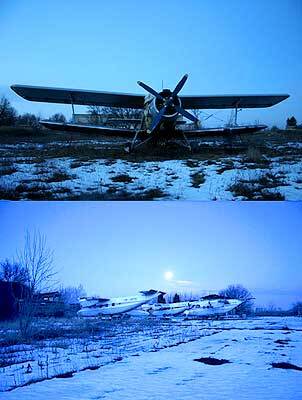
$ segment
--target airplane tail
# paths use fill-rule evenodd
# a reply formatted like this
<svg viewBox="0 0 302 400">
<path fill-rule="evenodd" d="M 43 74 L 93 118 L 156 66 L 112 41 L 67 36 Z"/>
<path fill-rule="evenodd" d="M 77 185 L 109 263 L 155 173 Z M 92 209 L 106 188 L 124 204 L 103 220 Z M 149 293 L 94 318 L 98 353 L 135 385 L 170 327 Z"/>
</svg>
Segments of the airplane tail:
<svg viewBox="0 0 302 400">
<path fill-rule="evenodd" d="M 138 293 L 140 293 L 146 296 L 158 294 L 165 294 L 165 292 L 160 291 L 152 289 L 150 289 L 145 291 L 143 290 Z"/>
</svg>

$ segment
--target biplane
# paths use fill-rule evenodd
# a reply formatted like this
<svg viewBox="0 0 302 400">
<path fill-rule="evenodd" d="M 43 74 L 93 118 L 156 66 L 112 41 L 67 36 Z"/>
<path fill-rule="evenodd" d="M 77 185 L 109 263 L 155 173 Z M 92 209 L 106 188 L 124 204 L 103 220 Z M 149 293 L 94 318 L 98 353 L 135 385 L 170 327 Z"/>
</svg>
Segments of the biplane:
<svg viewBox="0 0 302 400">
<path fill-rule="evenodd" d="M 237 125 L 237 110 L 248 108 L 261 108 L 270 107 L 279 103 L 289 97 L 289 94 L 237 95 L 179 95 L 188 78 L 186 73 L 173 90 L 167 89 L 157 91 L 145 83 L 138 81 L 138 85 L 146 91 L 148 95 L 73 89 L 43 87 L 39 86 L 12 85 L 11 89 L 26 100 L 38 102 L 71 104 L 73 118 L 70 123 L 63 123 L 44 120 L 40 122 L 44 127 L 55 130 L 85 133 L 90 132 L 110 136 L 128 137 L 132 140 L 128 150 L 133 150 L 147 143 L 177 139 L 181 141 L 184 145 L 190 147 L 189 138 L 202 138 L 212 136 L 222 136 L 229 137 L 234 135 L 249 134 L 265 129 L 267 125 Z M 141 117 L 137 119 L 130 118 L 131 128 L 76 123 L 74 109 L 75 105 L 123 108 L 141 110 Z M 204 129 L 198 127 L 198 118 L 190 110 L 204 110 L 206 109 L 235 109 L 234 123 L 230 126 Z M 192 124 L 186 124 L 187 119 Z M 186 128 L 190 125 L 190 129 Z"/>
</svg>

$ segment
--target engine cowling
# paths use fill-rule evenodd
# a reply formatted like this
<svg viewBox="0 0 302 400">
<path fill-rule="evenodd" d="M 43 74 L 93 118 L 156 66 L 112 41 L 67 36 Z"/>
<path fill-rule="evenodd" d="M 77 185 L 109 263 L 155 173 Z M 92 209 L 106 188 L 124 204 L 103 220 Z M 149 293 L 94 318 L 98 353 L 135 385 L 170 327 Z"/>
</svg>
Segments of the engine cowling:
<svg viewBox="0 0 302 400">
<path fill-rule="evenodd" d="M 160 94 L 162 98 L 154 98 L 153 103 L 154 112 L 159 113 L 161 109 L 165 106 L 166 103 L 170 98 L 172 94 L 171 90 L 167 89 L 163 89 L 159 94 Z M 173 98 L 172 102 L 164 113 L 163 118 L 168 119 L 173 119 L 177 117 L 178 113 L 178 112 L 175 107 L 176 106 L 182 107 L 181 106 L 181 101 L 179 97 L 177 96 L 173 96 Z"/>
</svg>

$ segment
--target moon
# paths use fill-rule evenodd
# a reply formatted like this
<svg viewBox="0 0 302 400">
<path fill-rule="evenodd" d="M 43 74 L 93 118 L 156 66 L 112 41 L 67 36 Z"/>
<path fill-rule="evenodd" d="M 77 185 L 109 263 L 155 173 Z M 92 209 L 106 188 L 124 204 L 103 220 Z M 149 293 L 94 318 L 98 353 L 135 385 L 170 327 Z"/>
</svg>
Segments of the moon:
<svg viewBox="0 0 302 400">
<path fill-rule="evenodd" d="M 164 274 L 164 276 L 166 280 L 170 280 L 172 279 L 174 275 L 172 271 L 166 271 Z"/>
</svg>

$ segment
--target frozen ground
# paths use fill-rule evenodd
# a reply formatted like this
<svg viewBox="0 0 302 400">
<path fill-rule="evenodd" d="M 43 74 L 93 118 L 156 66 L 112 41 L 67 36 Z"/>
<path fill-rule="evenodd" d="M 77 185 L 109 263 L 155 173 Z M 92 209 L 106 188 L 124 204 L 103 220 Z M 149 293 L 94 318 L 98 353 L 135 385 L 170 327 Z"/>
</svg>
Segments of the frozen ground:
<svg viewBox="0 0 302 400">
<path fill-rule="evenodd" d="M 302 320 L 294 317 L 282 318 L 265 317 L 247 320 L 239 320 L 217 321 L 210 323 L 199 321 L 184 321 L 180 319 L 156 322 L 154 327 L 137 336 L 138 323 L 143 325 L 144 321 L 126 321 L 129 331 L 121 336 L 131 337 L 131 332 L 136 331 L 131 340 L 134 347 L 126 349 L 120 342 L 120 354 L 106 364 L 102 362 L 94 367 L 81 372 L 67 375 L 18 388 L 8 392 L 1 393 L 1 399 L 78 399 L 156 399 L 170 397 L 177 399 L 279 399 L 302 399 L 302 370 L 273 368 L 272 363 L 284 362 L 302 367 Z M 210 365 L 194 360 L 208 357 L 228 361 L 221 365 Z M 3 367 L 0 374 L 1 382 L 10 373 Z M 118 337 L 113 335 L 112 344 Z"/>
<path fill-rule="evenodd" d="M 113 199 L 146 200 L 152 199 L 181 200 L 236 200 L 249 199 L 272 200 L 302 200 L 302 133 L 295 136 L 296 140 L 275 139 L 267 140 L 265 145 L 255 143 L 251 145 L 236 143 L 231 152 L 225 151 L 225 144 L 220 141 L 202 142 L 192 154 L 175 152 L 169 157 L 163 150 L 161 155 L 144 154 L 126 156 L 123 151 L 124 142 L 113 144 L 105 140 L 86 139 L 61 142 L 55 141 L 43 143 L 21 142 L 17 144 L 5 143 L 0 144 L 0 199 L 48 199 L 109 200 Z"/>
</svg>

